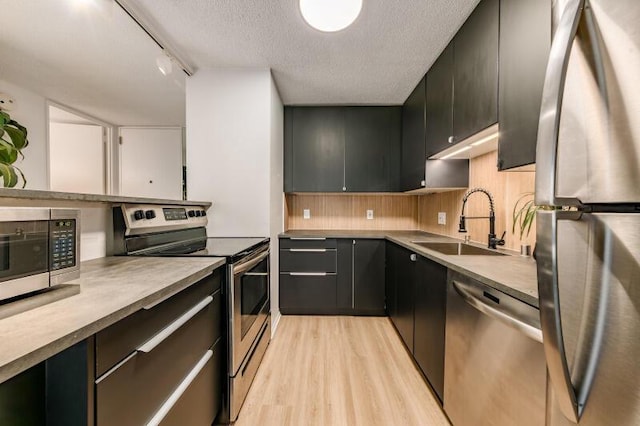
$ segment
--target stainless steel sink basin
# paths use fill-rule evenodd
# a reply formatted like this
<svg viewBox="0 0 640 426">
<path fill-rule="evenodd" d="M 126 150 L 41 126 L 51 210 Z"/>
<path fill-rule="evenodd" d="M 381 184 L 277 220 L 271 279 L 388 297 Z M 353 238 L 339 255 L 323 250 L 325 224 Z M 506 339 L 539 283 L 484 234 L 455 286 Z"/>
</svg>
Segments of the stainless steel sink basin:
<svg viewBox="0 0 640 426">
<path fill-rule="evenodd" d="M 413 241 L 411 242 L 425 248 L 437 251 L 443 254 L 448 255 L 494 255 L 502 256 L 504 254 L 491 249 L 487 249 L 462 243 L 446 242 L 429 242 Z"/>
</svg>

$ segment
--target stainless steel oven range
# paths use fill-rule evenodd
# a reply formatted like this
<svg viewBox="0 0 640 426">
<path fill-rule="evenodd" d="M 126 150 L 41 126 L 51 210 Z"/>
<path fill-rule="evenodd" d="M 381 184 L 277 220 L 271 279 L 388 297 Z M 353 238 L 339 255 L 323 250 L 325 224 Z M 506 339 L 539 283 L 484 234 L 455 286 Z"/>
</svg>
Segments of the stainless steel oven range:
<svg viewBox="0 0 640 426">
<path fill-rule="evenodd" d="M 200 207 L 165 206 L 161 205 L 125 205 L 114 207 L 113 215 L 114 225 L 114 252 L 120 255 L 226 257 L 226 284 L 223 289 L 225 300 L 227 357 L 222 409 L 215 423 L 233 423 L 236 419 L 268 345 L 271 337 L 270 318 L 269 238 L 207 238 L 206 231 L 207 218 L 205 209 Z"/>
</svg>

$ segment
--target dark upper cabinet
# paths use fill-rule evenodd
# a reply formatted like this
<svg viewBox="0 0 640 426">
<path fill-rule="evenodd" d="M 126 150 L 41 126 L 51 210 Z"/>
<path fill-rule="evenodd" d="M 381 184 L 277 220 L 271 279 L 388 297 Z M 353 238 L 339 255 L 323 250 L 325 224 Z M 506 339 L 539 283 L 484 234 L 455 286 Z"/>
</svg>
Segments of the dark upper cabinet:
<svg viewBox="0 0 640 426">
<path fill-rule="evenodd" d="M 454 104 L 453 135 L 456 141 L 462 140 L 498 122 L 498 51 L 499 29 L 499 0 L 482 0 L 461 28 L 454 38 Z"/>
<path fill-rule="evenodd" d="M 498 47 L 499 25 L 499 0 L 482 0 L 426 74 L 426 152 L 428 157 L 438 153 L 476 133 L 498 122 Z"/>
<path fill-rule="evenodd" d="M 444 380 L 445 320 L 446 316 L 447 268 L 427 258 L 420 257 L 417 261 L 415 292 L 414 358 L 441 401 L 443 400 Z"/>
<path fill-rule="evenodd" d="M 292 159 L 285 158 L 285 164 L 290 161 L 290 176 L 285 176 L 285 182 L 290 186 L 284 190 L 290 192 L 342 192 L 344 185 L 345 136 L 344 131 L 344 110 L 339 107 L 306 107 L 302 108 L 286 108 L 285 115 L 291 114 L 291 118 L 285 118 L 285 122 L 290 129 L 284 128 L 291 133 L 285 135 L 285 139 L 289 138 L 290 146 L 286 146 Z"/>
<path fill-rule="evenodd" d="M 401 135 L 401 107 L 285 107 L 284 192 L 391 192 L 399 190 Z"/>
<path fill-rule="evenodd" d="M 538 124 L 543 86 L 551 39 L 551 0 L 502 0 L 500 7 L 500 63 L 499 96 L 499 118 L 500 126 L 498 164 L 500 170 L 531 164 L 535 162 Z"/>
<path fill-rule="evenodd" d="M 426 80 L 426 134 L 427 156 L 430 156 L 448 148 L 453 141 L 452 137 L 453 133 L 453 43 L 450 43 L 434 63 L 427 73 Z"/>
<path fill-rule="evenodd" d="M 426 93 L 425 78 L 423 78 L 414 89 L 405 102 L 402 108 L 402 150 L 401 187 L 402 191 L 407 191 L 422 188 L 425 178 L 426 142 L 425 128 L 426 122 L 425 123 Z"/>
<path fill-rule="evenodd" d="M 398 191 L 400 186 L 400 148 L 402 107 L 346 107 L 344 117 L 346 149 L 345 162 L 345 184 L 347 192 L 389 192 Z"/>
</svg>

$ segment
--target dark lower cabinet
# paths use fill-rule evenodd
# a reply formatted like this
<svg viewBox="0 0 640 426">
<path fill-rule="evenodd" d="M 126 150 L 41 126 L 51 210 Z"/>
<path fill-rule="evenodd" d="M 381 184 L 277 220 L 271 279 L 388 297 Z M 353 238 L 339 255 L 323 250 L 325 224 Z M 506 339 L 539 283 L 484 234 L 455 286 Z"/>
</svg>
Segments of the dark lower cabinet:
<svg viewBox="0 0 640 426">
<path fill-rule="evenodd" d="M 447 277 L 447 268 L 431 260 L 420 257 L 417 262 L 417 278 L 415 288 L 414 358 L 442 403 L 444 392 L 444 359 Z"/>
<path fill-rule="evenodd" d="M 503 170 L 535 163 L 538 125 L 546 67 L 548 60 L 551 41 L 551 0 L 502 0 L 500 7 L 500 37 L 499 112 L 500 131 L 499 138 L 498 169 Z"/>
<path fill-rule="evenodd" d="M 446 292 L 447 268 L 389 241 L 386 248 L 387 264 L 386 283 L 387 311 L 398 333 L 438 397 L 442 402 L 444 386 L 444 363 Z"/>
<path fill-rule="evenodd" d="M 45 401 L 45 363 L 41 363 L 0 384 L 0 425 L 31 426 L 40 426 L 46 424 Z"/>
<path fill-rule="evenodd" d="M 291 239 L 280 238 L 280 309 L 283 314 L 385 315 L 385 241 L 381 239 L 364 239 L 310 240 L 301 248 L 291 247 Z M 332 242 L 329 246 L 335 248 L 327 248 L 327 240 Z M 299 254 L 307 254 L 303 259 Z M 295 242 L 299 245 L 305 240 Z M 316 246 L 308 246 L 315 242 Z M 327 259 L 333 256 L 332 261 Z"/>
</svg>

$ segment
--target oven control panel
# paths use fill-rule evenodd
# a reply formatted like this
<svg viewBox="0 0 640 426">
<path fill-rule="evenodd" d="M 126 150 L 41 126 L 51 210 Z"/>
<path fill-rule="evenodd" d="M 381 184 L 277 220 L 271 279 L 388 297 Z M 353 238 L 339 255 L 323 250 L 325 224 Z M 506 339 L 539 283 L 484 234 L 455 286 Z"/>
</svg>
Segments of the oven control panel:
<svg viewBox="0 0 640 426">
<path fill-rule="evenodd" d="M 147 233 L 156 231 L 202 227 L 207 225 L 207 210 L 205 206 L 186 206 L 164 205 L 136 204 L 124 204 L 120 206 L 125 222 L 127 229 L 127 235 Z"/>
</svg>

